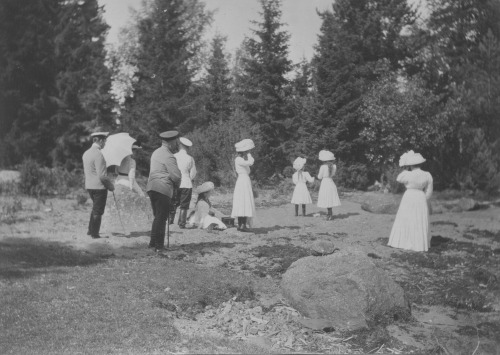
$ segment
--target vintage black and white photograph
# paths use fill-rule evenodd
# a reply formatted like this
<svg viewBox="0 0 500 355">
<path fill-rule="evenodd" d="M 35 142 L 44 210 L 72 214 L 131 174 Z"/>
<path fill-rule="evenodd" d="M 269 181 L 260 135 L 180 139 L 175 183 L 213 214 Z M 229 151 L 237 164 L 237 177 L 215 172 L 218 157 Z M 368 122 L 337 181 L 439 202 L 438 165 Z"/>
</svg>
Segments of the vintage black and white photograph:
<svg viewBox="0 0 500 355">
<path fill-rule="evenodd" d="M 0 0 L 0 354 L 121 354 L 365 354 L 500 355 L 500 0 Z"/>
</svg>

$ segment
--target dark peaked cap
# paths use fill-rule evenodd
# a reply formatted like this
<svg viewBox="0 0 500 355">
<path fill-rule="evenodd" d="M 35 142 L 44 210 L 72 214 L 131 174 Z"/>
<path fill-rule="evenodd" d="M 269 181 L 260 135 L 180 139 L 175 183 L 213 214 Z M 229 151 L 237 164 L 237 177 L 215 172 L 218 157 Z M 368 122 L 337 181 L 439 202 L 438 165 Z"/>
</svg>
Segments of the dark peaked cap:
<svg viewBox="0 0 500 355">
<path fill-rule="evenodd" d="M 177 131 L 171 130 L 173 131 L 168 131 L 160 133 L 160 138 L 167 141 L 175 139 L 179 136 L 179 132 Z"/>
</svg>

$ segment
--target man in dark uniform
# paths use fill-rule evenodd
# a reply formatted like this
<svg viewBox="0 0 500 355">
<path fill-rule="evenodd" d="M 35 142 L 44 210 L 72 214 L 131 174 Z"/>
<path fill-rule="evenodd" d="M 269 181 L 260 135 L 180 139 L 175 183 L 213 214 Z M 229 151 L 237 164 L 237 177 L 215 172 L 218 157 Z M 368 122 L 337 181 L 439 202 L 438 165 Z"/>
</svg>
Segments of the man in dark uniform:
<svg viewBox="0 0 500 355">
<path fill-rule="evenodd" d="M 85 178 L 85 186 L 93 202 L 87 234 L 95 239 L 100 238 L 99 234 L 101 222 L 101 218 L 104 212 L 106 204 L 108 191 L 114 191 L 114 185 L 107 176 L 106 167 L 106 163 L 101 150 L 105 145 L 106 140 L 109 132 L 96 132 L 91 134 L 93 141 L 92 145 L 82 156 Z"/>
<path fill-rule="evenodd" d="M 178 131 L 168 131 L 160 134 L 162 141 L 162 146 L 155 150 L 151 156 L 150 171 L 146 190 L 150 198 L 154 217 L 151 233 L 150 247 L 154 247 L 156 252 L 160 252 L 164 249 L 164 244 L 166 225 L 170 212 L 173 207 L 173 196 L 175 189 L 179 186 L 181 179 L 181 173 L 177 165 L 176 159 L 174 156 L 178 149 Z"/>
</svg>

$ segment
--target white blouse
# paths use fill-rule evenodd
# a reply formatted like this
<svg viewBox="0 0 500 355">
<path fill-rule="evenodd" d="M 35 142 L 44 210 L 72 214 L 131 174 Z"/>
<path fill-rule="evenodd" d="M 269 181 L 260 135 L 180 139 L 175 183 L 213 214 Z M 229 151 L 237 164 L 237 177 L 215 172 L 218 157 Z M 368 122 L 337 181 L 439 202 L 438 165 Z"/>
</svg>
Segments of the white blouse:
<svg viewBox="0 0 500 355">
<path fill-rule="evenodd" d="M 301 172 L 299 175 L 299 172 L 295 172 L 293 175 L 292 179 L 294 184 L 296 184 L 300 182 L 307 183 L 305 182 L 310 182 L 310 183 L 314 182 L 314 178 L 310 176 L 311 175 L 307 172 Z"/>
<path fill-rule="evenodd" d="M 429 199 L 433 192 L 433 180 L 432 175 L 428 172 L 424 171 L 419 168 L 417 168 L 411 171 L 404 171 L 399 174 L 396 180 L 400 183 L 404 184 L 407 189 L 415 189 L 424 191 L 427 199 Z"/>
<path fill-rule="evenodd" d="M 336 165 L 333 165 L 333 170 L 330 176 L 329 171 L 329 169 L 327 164 L 323 164 L 320 168 L 318 175 L 318 179 L 328 178 L 332 178 L 335 175 L 336 171 Z"/>
<path fill-rule="evenodd" d="M 240 156 L 236 157 L 235 162 L 235 168 L 237 175 L 244 174 L 248 175 L 250 172 L 250 168 L 254 163 L 254 159 L 250 153 L 248 153 L 247 158 L 247 160 Z"/>
</svg>

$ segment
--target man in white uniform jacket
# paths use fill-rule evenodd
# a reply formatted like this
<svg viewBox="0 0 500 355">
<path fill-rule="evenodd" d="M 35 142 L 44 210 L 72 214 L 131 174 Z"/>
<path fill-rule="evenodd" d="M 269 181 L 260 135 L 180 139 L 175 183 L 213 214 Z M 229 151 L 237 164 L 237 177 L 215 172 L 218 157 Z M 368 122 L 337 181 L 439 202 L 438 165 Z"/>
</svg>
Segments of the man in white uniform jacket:
<svg viewBox="0 0 500 355">
<path fill-rule="evenodd" d="M 180 185 L 176 195 L 176 204 L 180 209 L 178 223 L 179 227 L 183 229 L 186 225 L 187 214 L 192 196 L 192 189 L 193 187 L 192 182 L 195 177 L 197 172 L 194 159 L 188 153 L 188 149 L 192 146 L 192 142 L 188 138 L 181 137 L 179 140 L 179 151 L 174 154 L 180 171 L 182 176 Z M 175 209 L 174 211 L 174 215 L 171 216 L 172 222 L 175 215 Z"/>
</svg>

